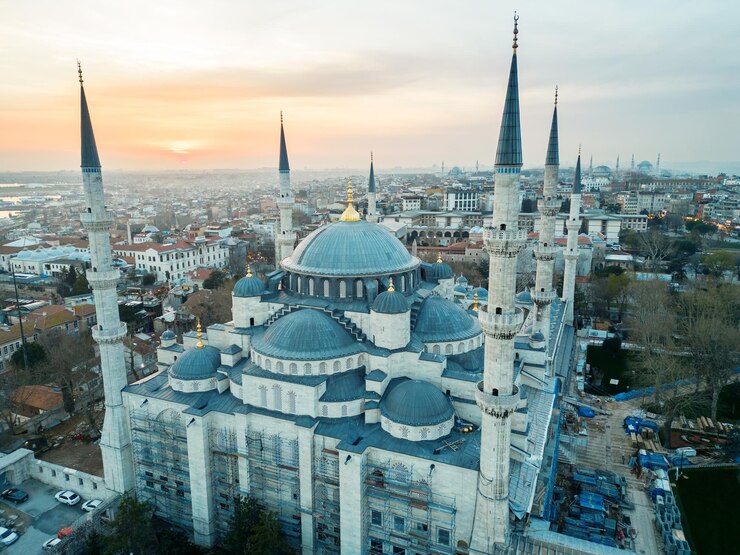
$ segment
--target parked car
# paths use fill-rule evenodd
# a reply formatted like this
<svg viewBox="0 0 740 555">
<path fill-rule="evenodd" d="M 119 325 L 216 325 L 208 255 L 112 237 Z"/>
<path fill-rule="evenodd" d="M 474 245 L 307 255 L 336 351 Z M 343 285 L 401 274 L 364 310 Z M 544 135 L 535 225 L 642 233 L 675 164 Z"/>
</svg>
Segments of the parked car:
<svg viewBox="0 0 740 555">
<path fill-rule="evenodd" d="M 18 534 L 4 527 L 0 527 L 0 543 L 6 545 L 10 545 L 18 539 Z"/>
<path fill-rule="evenodd" d="M 55 499 L 59 502 L 68 505 L 73 506 L 80 502 L 81 498 L 74 492 L 70 490 L 59 491 L 55 496 Z"/>
<path fill-rule="evenodd" d="M 61 540 L 62 539 L 69 535 L 73 533 L 73 528 L 69 527 L 65 527 L 61 529 L 60 529 L 58 533 L 57 534 L 57 538 Z"/>
<path fill-rule="evenodd" d="M 15 488 L 10 488 L 3 491 L 0 495 L 5 499 L 7 499 L 17 504 L 27 501 L 29 497 L 28 493 L 22 490 Z"/>
<path fill-rule="evenodd" d="M 98 507 L 102 502 L 102 500 L 98 499 L 95 499 L 87 501 L 81 506 L 84 511 L 91 512 L 98 508 Z"/>
<path fill-rule="evenodd" d="M 43 549 L 52 549 L 61 543 L 62 540 L 56 537 L 54 537 L 49 539 L 43 543 Z"/>
</svg>

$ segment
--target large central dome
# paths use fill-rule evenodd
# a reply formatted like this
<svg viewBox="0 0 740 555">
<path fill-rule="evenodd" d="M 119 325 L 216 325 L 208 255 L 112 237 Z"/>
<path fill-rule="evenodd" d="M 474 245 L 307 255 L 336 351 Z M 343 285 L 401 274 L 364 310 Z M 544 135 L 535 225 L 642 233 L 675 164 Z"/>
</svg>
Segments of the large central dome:
<svg viewBox="0 0 740 555">
<path fill-rule="evenodd" d="M 291 256 L 283 260 L 281 264 L 285 270 L 301 274 L 324 276 L 360 276 L 393 274 L 407 271 L 417 268 L 421 262 L 412 256 L 398 239 L 382 226 L 365 221 L 340 222 L 323 226 L 313 232 L 300 243 Z"/>
</svg>

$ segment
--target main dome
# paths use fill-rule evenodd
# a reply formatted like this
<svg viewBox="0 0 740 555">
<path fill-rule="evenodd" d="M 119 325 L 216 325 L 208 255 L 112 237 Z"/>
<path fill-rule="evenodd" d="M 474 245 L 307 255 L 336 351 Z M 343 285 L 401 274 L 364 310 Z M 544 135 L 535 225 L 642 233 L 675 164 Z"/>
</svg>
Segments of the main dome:
<svg viewBox="0 0 740 555">
<path fill-rule="evenodd" d="M 336 358 L 357 353 L 362 350 L 361 346 L 349 332 L 324 312 L 313 309 L 299 309 L 280 318 L 268 327 L 264 334 L 253 338 L 253 349 L 264 356 L 292 360 L 316 360 Z"/>
<path fill-rule="evenodd" d="M 380 225 L 365 221 L 345 222 L 340 221 L 320 227 L 309 235 L 297 246 L 292 255 L 281 262 L 282 267 L 287 271 L 303 274 L 323 276 L 353 276 L 384 275 L 404 272 L 417 268 L 421 262 L 411 255 L 397 238 Z"/>
</svg>

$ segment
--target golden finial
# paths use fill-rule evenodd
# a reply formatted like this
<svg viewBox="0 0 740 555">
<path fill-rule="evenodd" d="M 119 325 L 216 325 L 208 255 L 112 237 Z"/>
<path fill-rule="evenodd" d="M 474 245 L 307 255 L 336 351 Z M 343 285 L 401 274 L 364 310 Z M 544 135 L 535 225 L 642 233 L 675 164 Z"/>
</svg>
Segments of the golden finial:
<svg viewBox="0 0 740 555">
<path fill-rule="evenodd" d="M 348 179 L 347 196 L 347 207 L 340 217 L 340 220 L 346 222 L 353 222 L 360 221 L 360 215 L 355 209 L 353 205 L 353 192 L 351 178 Z"/>
<path fill-rule="evenodd" d="M 442 256 L 441 257 L 441 252 L 438 252 L 437 263 L 439 264 L 443 263 Z"/>
<path fill-rule="evenodd" d="M 474 311 L 474 312 L 478 312 L 479 311 L 478 302 L 478 296 L 477 287 L 474 292 L 472 308 L 470 309 Z"/>
<path fill-rule="evenodd" d="M 558 87 L 556 84 L 555 91 L 555 99 L 554 103 L 556 107 L 557 106 L 558 100 Z"/>
<path fill-rule="evenodd" d="M 201 349 L 205 347 L 205 344 L 203 343 L 202 336 L 202 329 L 201 325 L 200 318 L 197 318 L 197 333 L 198 341 L 196 345 L 196 348 Z"/>
<path fill-rule="evenodd" d="M 83 84 L 83 80 L 80 60 L 78 58 L 77 63 L 78 67 L 79 81 L 81 85 Z"/>
<path fill-rule="evenodd" d="M 371 164 L 373 161 L 373 153 L 371 150 Z"/>
<path fill-rule="evenodd" d="M 251 271 L 251 266 L 249 262 L 247 262 L 246 273 L 246 277 L 250 278 L 254 276 L 253 275 Z"/>
<path fill-rule="evenodd" d="M 514 33 L 513 44 L 513 50 L 514 54 L 516 54 L 516 50 L 518 47 L 517 41 L 518 29 L 518 24 L 519 16 L 518 16 L 516 11 L 515 10 L 514 19 L 514 28 L 513 35 Z"/>
<path fill-rule="evenodd" d="M 391 276 L 389 279 L 389 285 L 387 291 L 393 293 L 391 292 L 395 292 L 395 288 L 393 283 L 393 279 Z"/>
<path fill-rule="evenodd" d="M 280 110 L 280 122 L 282 126 L 283 124 L 283 112 L 284 111 Z"/>
</svg>

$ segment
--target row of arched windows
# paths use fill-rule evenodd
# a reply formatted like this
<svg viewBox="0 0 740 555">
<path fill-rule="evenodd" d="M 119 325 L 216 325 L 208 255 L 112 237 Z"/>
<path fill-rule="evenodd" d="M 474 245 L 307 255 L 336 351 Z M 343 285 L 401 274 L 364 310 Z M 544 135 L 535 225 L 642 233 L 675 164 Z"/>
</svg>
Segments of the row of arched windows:
<svg viewBox="0 0 740 555">
<path fill-rule="evenodd" d="M 290 274 L 286 279 L 285 284 L 290 291 L 305 295 L 332 298 L 352 298 L 361 299 L 367 297 L 367 283 L 373 283 L 376 291 L 384 290 L 385 284 L 381 287 L 378 279 L 354 279 L 320 278 L 295 274 Z M 420 280 L 419 269 L 393 276 L 394 284 L 397 291 L 405 292 L 413 290 Z"/>
<path fill-rule="evenodd" d="M 353 357 L 349 357 L 343 360 L 306 362 L 300 363 L 292 362 L 288 363 L 263 356 L 253 351 L 251 356 L 253 361 L 259 366 L 269 371 L 283 374 L 324 375 L 329 373 L 329 367 L 332 373 L 337 373 L 359 367 L 365 365 L 365 354 L 360 354 L 356 359 Z"/>
<path fill-rule="evenodd" d="M 442 354 L 446 355 L 461 354 L 472 350 L 479 347 L 482 343 L 482 336 L 478 336 L 467 341 L 468 342 L 463 341 L 455 343 L 453 342 L 447 343 L 433 344 L 431 348 L 431 353 L 440 355 Z M 425 345 L 425 350 L 429 351 L 430 349 L 429 345 Z"/>
</svg>

